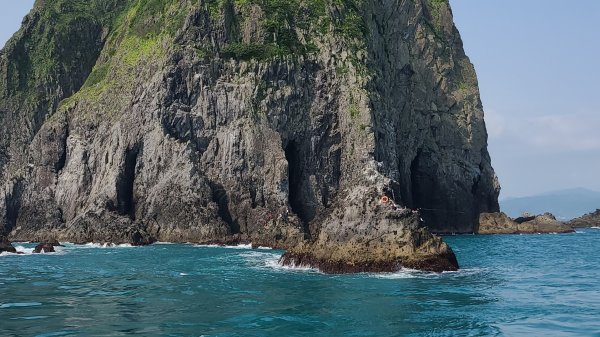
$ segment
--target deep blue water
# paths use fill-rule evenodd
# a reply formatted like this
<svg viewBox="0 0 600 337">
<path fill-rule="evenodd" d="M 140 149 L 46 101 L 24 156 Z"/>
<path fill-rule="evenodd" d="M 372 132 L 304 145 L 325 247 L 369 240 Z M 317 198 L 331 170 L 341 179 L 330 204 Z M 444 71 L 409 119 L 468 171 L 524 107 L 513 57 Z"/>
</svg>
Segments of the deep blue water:
<svg viewBox="0 0 600 337">
<path fill-rule="evenodd" d="M 307 270 L 290 270 L 276 266 L 280 251 L 205 247 L 190 245 L 157 245 L 136 248 L 126 247 L 102 248 L 69 245 L 57 254 L 0 256 L 0 336 L 118 336 L 136 334 L 143 336 L 422 336 L 488 336 L 492 335 L 559 336 L 563 335 L 600 336 L 600 229 L 585 229 L 573 234 L 504 236 L 453 236 L 445 238 L 454 248 L 463 269 L 454 273 L 434 274 L 410 272 L 380 275 L 367 274 L 330 276 Z"/>
</svg>

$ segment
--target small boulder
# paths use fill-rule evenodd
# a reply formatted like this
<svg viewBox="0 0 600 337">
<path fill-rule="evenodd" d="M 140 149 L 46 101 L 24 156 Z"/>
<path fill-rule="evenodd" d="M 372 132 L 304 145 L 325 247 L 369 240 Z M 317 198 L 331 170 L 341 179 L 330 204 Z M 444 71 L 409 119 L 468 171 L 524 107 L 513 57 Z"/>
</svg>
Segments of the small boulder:
<svg viewBox="0 0 600 337">
<path fill-rule="evenodd" d="M 63 246 L 56 240 L 49 240 L 49 241 L 38 244 L 34 249 L 33 253 L 48 253 L 55 252 L 55 248 L 53 247 L 59 246 Z"/>
<path fill-rule="evenodd" d="M 0 237 L 0 253 L 6 252 L 13 253 L 17 253 L 16 249 L 14 248 L 8 239 L 4 236 Z"/>
</svg>

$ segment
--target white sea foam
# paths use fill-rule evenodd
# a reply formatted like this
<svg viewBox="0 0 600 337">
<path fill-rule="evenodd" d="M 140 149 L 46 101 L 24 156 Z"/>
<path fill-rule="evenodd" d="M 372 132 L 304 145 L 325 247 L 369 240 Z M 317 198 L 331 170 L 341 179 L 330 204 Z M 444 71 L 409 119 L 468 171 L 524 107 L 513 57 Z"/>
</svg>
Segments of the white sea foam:
<svg viewBox="0 0 600 337">
<path fill-rule="evenodd" d="M 483 273 L 489 270 L 486 268 L 463 268 L 456 271 L 445 271 L 440 274 L 445 275 L 465 276 L 469 276 Z"/>
<path fill-rule="evenodd" d="M 75 247 L 79 246 L 83 246 L 89 248 L 130 248 L 135 247 L 130 244 L 123 244 L 105 243 L 86 243 L 88 244 L 80 245 L 74 245 Z"/>
<path fill-rule="evenodd" d="M 266 260 L 265 263 L 265 267 L 275 270 L 294 271 L 303 272 L 320 273 L 320 271 L 316 268 L 308 266 L 296 266 L 282 265 L 279 261 L 279 257 L 275 259 Z"/>
<path fill-rule="evenodd" d="M 24 307 L 41 306 L 42 304 L 43 303 L 35 302 L 21 302 L 19 303 L 6 303 L 0 304 L 0 309 L 10 308 L 15 307 Z"/>
<path fill-rule="evenodd" d="M 45 254 L 55 255 L 64 254 L 65 252 L 64 247 L 56 246 L 54 247 L 55 251 L 56 252 L 46 252 L 42 250 L 42 252 L 40 253 L 34 253 L 34 247 L 26 247 L 22 245 L 15 245 L 14 248 L 16 249 L 17 253 L 15 253 L 3 252 L 0 256 L 21 256 Z"/>
<path fill-rule="evenodd" d="M 197 244 L 193 245 L 196 247 L 205 248 L 218 248 L 237 249 L 252 249 L 252 245 L 251 243 L 249 244 L 231 245 L 227 245 L 207 244 Z"/>
<path fill-rule="evenodd" d="M 397 272 L 389 273 L 370 273 L 366 275 L 376 278 L 387 279 L 404 279 L 415 278 L 428 279 L 444 277 L 453 277 L 468 276 L 478 274 L 485 270 L 481 268 L 474 268 L 460 269 L 457 271 L 445 271 L 440 273 L 419 271 L 419 270 L 405 268 Z"/>
<path fill-rule="evenodd" d="M 229 246 L 225 246 L 225 248 L 240 249 L 252 249 L 252 244 L 250 243 L 248 244 L 244 244 Z"/>
<path fill-rule="evenodd" d="M 593 229 L 600 229 L 600 227 L 594 226 L 589 228 Z"/>
<path fill-rule="evenodd" d="M 29 248 L 19 245 L 15 246 L 14 246 L 18 253 L 19 252 L 24 253 L 26 255 L 28 255 L 33 254 L 34 248 L 34 247 Z"/>
<path fill-rule="evenodd" d="M 125 244 L 103 243 L 96 243 L 76 244 L 69 242 L 60 242 L 64 247 L 55 246 L 56 252 L 77 249 L 95 249 L 100 248 L 104 249 L 109 248 L 133 248 L 137 247 L 130 244 Z"/>
<path fill-rule="evenodd" d="M 255 268 L 264 269 L 284 271 L 314 272 L 319 272 L 318 269 L 307 266 L 285 266 L 279 263 L 280 258 L 281 254 L 265 251 L 255 250 L 250 252 L 246 252 L 239 255 L 242 257 L 250 264 Z"/>
<path fill-rule="evenodd" d="M 406 279 L 419 278 L 418 271 L 408 270 L 401 270 L 401 271 L 390 273 L 374 273 L 366 274 L 370 277 L 378 278 L 383 279 Z"/>
</svg>

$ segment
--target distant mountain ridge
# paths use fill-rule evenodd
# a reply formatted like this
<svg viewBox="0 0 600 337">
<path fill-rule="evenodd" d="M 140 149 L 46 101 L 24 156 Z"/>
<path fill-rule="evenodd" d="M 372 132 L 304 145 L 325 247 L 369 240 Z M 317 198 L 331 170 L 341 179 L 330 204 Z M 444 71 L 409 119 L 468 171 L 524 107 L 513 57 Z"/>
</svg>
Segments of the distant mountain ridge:
<svg viewBox="0 0 600 337">
<path fill-rule="evenodd" d="M 600 207 L 600 192 L 583 188 L 574 188 L 544 193 L 527 197 L 509 198 L 500 200 L 501 210 L 513 218 L 519 216 L 524 212 L 539 214 L 546 212 L 552 212 L 559 220 L 567 220 L 575 218 L 590 212 Z"/>
</svg>

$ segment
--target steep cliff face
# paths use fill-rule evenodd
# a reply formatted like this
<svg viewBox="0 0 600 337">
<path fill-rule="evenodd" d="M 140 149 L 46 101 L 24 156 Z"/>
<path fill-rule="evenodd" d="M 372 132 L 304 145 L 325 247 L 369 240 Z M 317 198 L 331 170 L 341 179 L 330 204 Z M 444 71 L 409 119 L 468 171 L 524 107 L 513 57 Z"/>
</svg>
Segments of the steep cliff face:
<svg viewBox="0 0 600 337">
<path fill-rule="evenodd" d="M 294 249 L 299 254 L 334 245 L 347 254 L 351 246 L 365 252 L 376 235 L 379 248 L 395 247 L 385 261 L 407 261 L 415 257 L 454 256 L 445 244 L 420 228 L 419 216 L 431 230 L 443 232 L 473 232 L 480 213 L 497 211 L 498 186 L 486 148 L 486 134 L 474 70 L 464 53 L 447 2 L 440 0 L 369 1 L 183 0 L 118 1 L 104 0 L 84 1 L 40 0 L 0 56 L 0 168 L 4 192 L 0 197 L 1 230 L 14 239 L 27 240 L 50 237 L 79 242 L 98 241 L 147 243 L 156 240 L 186 242 L 220 242 L 243 239 L 256 243 Z M 403 208 L 422 208 L 420 216 Z M 392 200 L 386 204 L 379 201 L 384 195 Z M 323 254 L 313 259 L 332 260 Z"/>
</svg>

